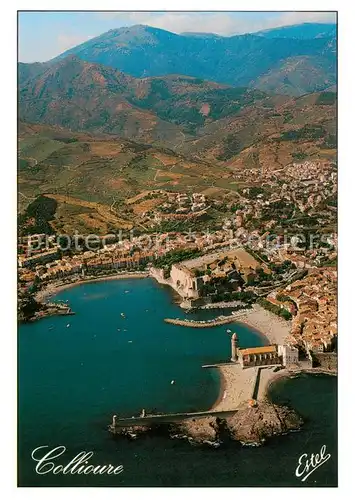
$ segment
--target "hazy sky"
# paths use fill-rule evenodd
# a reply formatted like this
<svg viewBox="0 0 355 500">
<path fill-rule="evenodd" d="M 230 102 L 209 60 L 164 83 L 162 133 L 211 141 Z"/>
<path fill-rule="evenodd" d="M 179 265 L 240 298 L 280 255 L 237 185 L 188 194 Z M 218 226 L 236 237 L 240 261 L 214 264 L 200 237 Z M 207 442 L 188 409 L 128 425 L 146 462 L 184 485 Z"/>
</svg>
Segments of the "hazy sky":
<svg viewBox="0 0 355 500">
<path fill-rule="evenodd" d="M 178 33 L 189 31 L 211 32 L 224 35 L 240 34 L 280 26 L 309 22 L 335 22 L 335 13 L 321 12 L 215 12 L 211 13 L 193 12 L 87 12 L 20 12 L 19 17 L 19 60 L 23 62 L 46 61 L 74 46 L 111 29 L 138 24 L 146 24 Z"/>
</svg>

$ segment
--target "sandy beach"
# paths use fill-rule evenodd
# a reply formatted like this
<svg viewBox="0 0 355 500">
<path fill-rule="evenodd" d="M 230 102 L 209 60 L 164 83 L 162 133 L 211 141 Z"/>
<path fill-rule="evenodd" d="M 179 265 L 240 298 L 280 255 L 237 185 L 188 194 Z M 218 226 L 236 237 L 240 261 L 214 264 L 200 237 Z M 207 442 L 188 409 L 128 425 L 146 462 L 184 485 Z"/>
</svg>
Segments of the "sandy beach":
<svg viewBox="0 0 355 500">
<path fill-rule="evenodd" d="M 210 411 L 227 411 L 237 409 L 240 404 L 245 401 L 252 398 L 258 369 L 254 367 L 243 370 L 239 364 L 230 363 L 230 364 L 216 366 L 215 368 L 207 368 L 210 369 L 217 369 L 219 372 L 221 382 L 220 391 L 218 398 L 212 407 Z"/>
<path fill-rule="evenodd" d="M 210 369 L 218 369 L 220 377 L 220 394 L 210 410 L 213 411 L 227 411 L 237 409 L 241 403 L 254 398 L 260 401 L 269 401 L 269 393 L 271 385 L 284 378 L 294 378 L 299 377 L 302 373 L 306 373 L 314 375 L 319 374 L 325 374 L 331 376 L 337 376 L 337 372 L 333 372 L 319 368 L 299 369 L 281 369 L 275 372 L 275 366 L 264 366 L 248 368 L 243 370 L 240 365 L 231 363 L 224 365 L 219 365 Z"/>
<path fill-rule="evenodd" d="M 291 326 L 291 321 L 287 321 L 274 314 L 257 304 L 254 304 L 252 309 L 247 310 L 238 315 L 238 322 L 246 324 L 256 330 L 267 338 L 271 344 L 284 344 L 286 337 L 290 334 Z"/>
<path fill-rule="evenodd" d="M 36 300 L 40 302 L 54 295 L 63 290 L 76 286 L 88 283 L 103 281 L 123 279 L 141 278 L 145 278 L 149 276 L 148 273 L 141 272 L 143 273 L 127 273 L 117 274 L 95 278 L 82 279 L 68 283 L 60 284 L 54 283 L 50 283 L 43 289 L 36 293 Z"/>
</svg>

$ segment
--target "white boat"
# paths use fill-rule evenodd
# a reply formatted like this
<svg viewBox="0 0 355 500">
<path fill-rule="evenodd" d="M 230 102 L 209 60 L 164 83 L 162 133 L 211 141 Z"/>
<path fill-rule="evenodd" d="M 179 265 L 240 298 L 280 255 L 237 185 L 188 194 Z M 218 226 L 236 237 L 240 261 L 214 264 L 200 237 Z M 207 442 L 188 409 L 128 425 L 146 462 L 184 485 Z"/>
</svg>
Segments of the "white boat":
<svg viewBox="0 0 355 500">
<path fill-rule="evenodd" d="M 175 380 L 172 380 L 171 383 L 171 385 L 174 385 L 175 384 Z"/>
<path fill-rule="evenodd" d="M 125 315 L 122 311 L 121 313 L 121 317 L 125 318 Z"/>
<path fill-rule="evenodd" d="M 70 324 L 67 324 L 66 327 L 69 328 L 70 326 Z"/>
<path fill-rule="evenodd" d="M 231 330 L 229 329 L 225 330 L 228 332 L 226 333 L 231 333 Z"/>
</svg>

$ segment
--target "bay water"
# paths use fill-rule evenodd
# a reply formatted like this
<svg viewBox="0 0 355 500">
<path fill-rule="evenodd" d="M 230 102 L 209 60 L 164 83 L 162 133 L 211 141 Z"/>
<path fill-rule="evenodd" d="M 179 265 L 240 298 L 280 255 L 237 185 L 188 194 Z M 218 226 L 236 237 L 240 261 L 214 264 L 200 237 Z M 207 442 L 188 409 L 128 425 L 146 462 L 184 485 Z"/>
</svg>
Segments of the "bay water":
<svg viewBox="0 0 355 500">
<path fill-rule="evenodd" d="M 197 411 L 210 409 L 220 393 L 220 381 L 216 370 L 204 369 L 202 365 L 228 361 L 230 357 L 230 335 L 226 330 L 237 331 L 241 347 L 266 345 L 267 339 L 246 325 L 234 324 L 201 329 L 166 324 L 163 318 L 211 319 L 222 311 L 199 311 L 188 315 L 175 303 L 171 290 L 148 278 L 103 281 L 84 284 L 61 291 L 54 300 L 68 301 L 76 315 L 51 317 L 19 326 L 18 336 L 18 480 L 20 486 L 329 486 L 337 485 L 336 438 L 336 378 L 324 375 L 302 375 L 294 379 L 280 380 L 272 386 L 270 396 L 274 402 L 290 404 L 306 419 L 302 432 L 276 437 L 260 448 L 246 448 L 236 443 L 226 444 L 217 449 L 193 446 L 188 443 L 154 435 L 131 441 L 115 438 L 106 430 L 113 416 L 137 416 L 144 407 L 146 411 L 167 412 Z M 32 451 L 41 446 L 48 446 L 47 451 L 61 445 L 67 450 L 55 463 L 66 464 L 81 451 L 94 451 L 90 464 L 123 464 L 124 472 L 118 475 L 38 475 L 35 470 L 36 463 L 31 457 Z M 295 475 L 298 459 L 304 453 L 318 453 L 323 444 L 332 457 L 303 483 Z"/>
</svg>

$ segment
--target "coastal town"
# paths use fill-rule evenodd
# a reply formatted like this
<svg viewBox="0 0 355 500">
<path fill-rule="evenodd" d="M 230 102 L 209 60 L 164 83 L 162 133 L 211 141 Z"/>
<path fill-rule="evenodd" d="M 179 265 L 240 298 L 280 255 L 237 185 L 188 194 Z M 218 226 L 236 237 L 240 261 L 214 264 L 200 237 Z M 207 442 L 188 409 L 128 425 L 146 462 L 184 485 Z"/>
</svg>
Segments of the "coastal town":
<svg viewBox="0 0 355 500">
<path fill-rule="evenodd" d="M 180 297 L 181 306 L 187 309 L 233 307 L 237 310 L 254 310 L 257 306 L 284 320 L 290 326 L 286 342 L 305 351 L 318 353 L 336 351 L 337 327 L 336 314 L 337 274 L 335 265 L 337 257 L 334 205 L 329 198 L 336 199 L 336 172 L 330 163 L 308 161 L 292 165 L 286 170 L 283 185 L 266 197 L 261 183 L 261 191 L 255 194 L 255 189 L 248 188 L 226 207 L 227 215 L 212 232 L 204 227 L 193 231 L 151 231 L 147 233 L 142 230 L 104 236 L 72 237 L 69 245 L 63 246 L 63 237 L 53 234 L 23 235 L 19 237 L 18 273 L 19 307 L 28 301 L 28 295 L 39 298 L 57 287 L 87 280 L 122 275 L 129 273 L 152 277 L 161 283 L 171 286 Z M 159 200 L 159 207 L 150 209 L 147 216 L 156 221 L 165 216 L 189 217 L 193 214 L 207 211 L 217 201 L 196 193 L 191 196 L 166 192 L 146 193 L 130 203 Z M 274 188 L 272 181 L 274 173 L 263 172 L 268 191 Z M 296 232 L 284 226 L 291 223 Z M 162 196 L 168 200 L 161 204 Z"/>
</svg>

